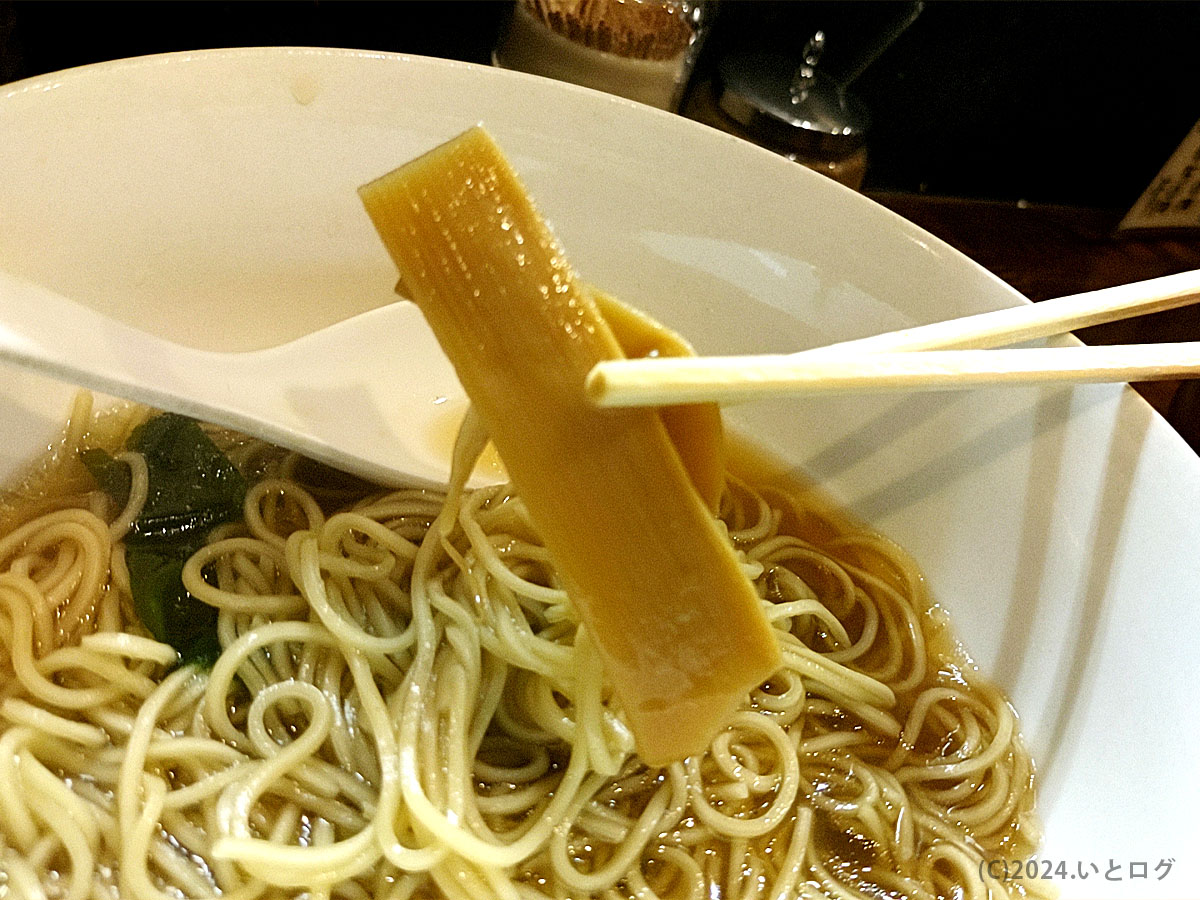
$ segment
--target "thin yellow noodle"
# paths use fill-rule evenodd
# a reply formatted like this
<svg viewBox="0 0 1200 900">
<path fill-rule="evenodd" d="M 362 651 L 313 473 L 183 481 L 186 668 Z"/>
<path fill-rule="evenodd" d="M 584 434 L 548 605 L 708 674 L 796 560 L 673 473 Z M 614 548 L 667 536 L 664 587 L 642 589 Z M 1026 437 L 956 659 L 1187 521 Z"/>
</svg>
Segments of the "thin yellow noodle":
<svg viewBox="0 0 1200 900">
<path fill-rule="evenodd" d="M 40 670 L 33 656 L 33 620 L 30 608 L 36 600 L 38 590 L 28 579 L 5 573 L 0 575 L 0 611 L 7 612 L 11 631 L 10 660 L 17 679 L 30 696 L 49 705 L 72 709 L 81 709 L 105 704 L 121 696 L 121 689 L 112 685 L 77 689 L 60 686 L 47 679 Z"/>
<path fill-rule="evenodd" d="M 95 618 L 96 633 L 84 637 L 91 637 L 98 633 L 106 633 L 113 634 L 120 633 L 123 626 L 123 618 L 121 613 L 119 592 L 110 581 L 109 587 L 102 594 L 97 606 Z M 115 553 L 110 556 L 110 559 L 119 556 Z M 120 558 L 123 562 L 123 554 L 119 554 Z"/>
<path fill-rule="evenodd" d="M 974 859 L 960 847 L 950 842 L 940 842 L 932 847 L 926 855 L 923 866 L 928 880 L 936 882 L 940 880 L 947 886 L 953 885 L 965 889 L 962 895 L 965 900 L 988 900 L 991 893 L 988 884 L 979 877 L 978 859 Z M 948 864 L 955 870 L 956 876 L 942 879 L 937 879 L 933 871 L 939 863 Z"/>
<path fill-rule="evenodd" d="M 314 689 L 301 690 L 300 684 L 291 689 L 292 696 L 307 700 L 312 717 L 304 732 L 270 759 L 254 765 L 250 774 L 236 790 L 225 788 L 217 804 L 218 822 L 222 833 L 232 836 L 217 841 L 212 850 L 216 857 L 237 860 L 248 873 L 264 879 L 269 878 L 281 886 L 299 887 L 310 884 L 331 867 L 346 868 L 354 875 L 374 861 L 374 849 L 370 845 L 370 832 L 365 830 L 345 841 L 303 851 L 290 853 L 286 871 L 273 871 L 266 852 L 278 850 L 273 843 L 252 837 L 247 811 L 269 784 L 309 754 L 326 739 L 332 718 L 323 696 Z M 282 690 L 282 685 L 274 685 L 273 689 Z"/>
<path fill-rule="evenodd" d="M 586 895 L 595 893 L 619 879 L 644 853 L 647 844 L 656 832 L 656 827 L 669 806 L 671 789 L 663 785 L 656 792 L 622 842 L 614 848 L 610 859 L 602 866 L 589 873 L 579 872 L 569 858 L 568 849 L 569 834 L 573 820 L 578 815 L 579 809 L 568 810 L 565 820 L 556 827 L 550 839 L 550 856 L 555 872 L 566 885 Z"/>
<path fill-rule="evenodd" d="M 513 574 L 501 559 L 499 554 L 480 525 L 471 516 L 469 514 L 460 517 L 460 521 L 474 551 L 492 576 L 513 590 L 544 602 L 560 601 L 565 598 L 565 591 L 557 587 L 546 587 L 532 583 Z M 477 492 L 478 502 L 482 503 L 487 495 L 483 492 Z M 472 498 L 465 503 L 473 505 L 476 501 Z"/>
<path fill-rule="evenodd" d="M 231 689 L 232 682 L 246 659 L 258 649 L 284 642 L 299 642 L 319 646 L 334 646 L 336 642 L 332 635 L 312 623 L 284 621 L 267 624 L 243 634 L 234 643 L 226 645 L 209 675 L 209 687 L 202 702 L 205 722 L 224 740 L 236 748 L 245 742 L 243 737 L 231 723 L 225 703 Z"/>
<path fill-rule="evenodd" d="M 253 485 L 248 489 L 244 507 L 245 511 L 245 525 L 252 536 L 274 546 L 278 550 L 282 549 L 287 536 L 275 532 L 263 519 L 262 504 L 273 495 L 288 499 L 297 505 L 305 517 L 305 529 L 314 530 L 321 528 L 325 521 L 324 514 L 314 499 L 305 491 L 299 489 L 290 481 L 279 478 L 266 478 Z"/>
<path fill-rule="evenodd" d="M 211 876 L 195 865 L 193 857 L 207 855 L 208 841 L 203 829 L 178 811 L 167 807 L 165 803 L 158 810 L 160 831 L 171 836 L 171 847 L 178 852 L 171 854 L 159 854 L 154 857 L 154 862 L 184 893 L 193 896 L 209 896 L 215 894 Z"/>
<path fill-rule="evenodd" d="M 99 833 L 97 824 L 80 799 L 52 773 L 30 756 L 24 754 L 18 766 L 25 792 L 35 798 L 33 809 L 66 850 L 71 862 L 71 873 L 65 900 L 82 900 L 89 891 Z"/>
<path fill-rule="evenodd" d="M 319 528 L 309 528 L 320 534 L 323 551 L 332 552 L 337 548 L 350 549 L 349 539 L 352 533 L 357 532 L 369 538 L 382 549 L 399 559 L 403 559 L 410 563 L 414 560 L 418 551 L 418 546 L 392 531 L 373 518 L 360 513 L 342 513 L 333 516 Z"/>
<path fill-rule="evenodd" d="M 263 615 L 286 615 L 301 612 L 304 608 L 304 598 L 294 594 L 277 594 L 244 596 L 214 587 L 205 580 L 202 573 L 204 568 L 215 560 L 227 554 L 242 552 L 255 553 L 270 557 L 282 569 L 284 563 L 282 555 L 268 545 L 251 538 L 229 538 L 206 545 L 193 554 L 184 565 L 181 577 L 183 585 L 194 597 L 211 606 L 235 612 L 255 613 Z"/>
<path fill-rule="evenodd" d="M 806 678 L 821 685 L 833 697 L 850 701 L 865 695 L 872 704 L 887 708 L 894 705 L 895 697 L 890 687 L 871 676 L 837 663 L 796 642 L 784 640 L 783 644 L 784 664 Z"/>
<path fill-rule="evenodd" d="M 244 777 L 244 772 L 237 764 L 227 764 L 225 768 L 214 770 L 188 786 L 171 791 L 163 801 L 166 808 L 186 808 L 208 799 L 217 797 L 226 786 Z"/>
<path fill-rule="evenodd" d="M 168 645 L 143 636 L 125 633 L 95 633 L 81 637 L 80 647 L 86 651 L 155 663 L 160 666 L 167 666 L 172 664 L 179 658 L 176 650 Z"/>
<path fill-rule="evenodd" d="M 704 798 L 700 768 L 701 760 L 696 756 L 685 761 L 691 786 L 693 808 L 700 819 L 719 833 L 747 838 L 758 837 L 773 829 L 785 818 L 793 803 L 799 788 L 799 766 L 790 743 L 781 728 L 766 719 L 744 711 L 735 715 L 731 726 L 756 731 L 772 745 L 782 770 L 775 797 L 766 812 L 754 818 L 736 818 L 718 811 Z"/>
<path fill-rule="evenodd" d="M 780 779 L 778 773 L 761 774 L 757 755 L 751 747 L 744 743 L 734 743 L 734 732 L 727 730 L 716 737 L 710 745 L 708 756 L 717 767 L 725 778 L 739 783 L 739 796 L 765 793 L 778 787 Z M 737 735 L 741 740 L 744 735 Z"/>
<path fill-rule="evenodd" d="M 42 735 L 56 736 L 75 743 L 90 747 L 99 747 L 108 743 L 108 736 L 97 727 L 62 717 L 19 698 L 9 698 L 0 703 L 0 714 L 14 724 L 26 726 Z"/>
<path fill-rule="evenodd" d="M 139 900 L 169 900 L 170 896 L 155 887 L 146 868 L 151 855 L 151 847 L 157 828 L 163 800 L 168 788 L 160 778 L 139 774 L 136 787 L 142 802 L 140 812 L 122 824 L 123 846 L 120 874 L 121 896 L 135 897 Z"/>
<path fill-rule="evenodd" d="M 850 644 L 849 637 L 840 621 L 821 603 L 815 599 L 800 599 L 768 605 L 768 618 L 772 621 L 784 619 L 791 619 L 801 616 L 811 616 L 815 618 L 833 633 L 834 638 L 842 645 Z"/>
<path fill-rule="evenodd" d="M 901 782 L 937 780 L 958 777 L 981 770 L 993 764 L 1007 751 L 1014 727 L 1014 718 L 1006 706 L 999 706 L 997 710 L 997 722 L 994 736 L 985 750 L 970 758 L 960 762 L 915 766 L 903 766 L 897 770 L 896 775 Z"/>
<path fill-rule="evenodd" d="M 73 396 L 72 407 L 68 415 L 66 432 L 63 441 L 63 453 L 75 456 L 83 447 L 83 442 L 92 426 L 94 397 L 89 391 L 79 391 Z"/>
<path fill-rule="evenodd" d="M 226 579 L 233 582 L 235 593 L 263 596 L 272 592 L 272 574 L 264 570 L 267 561 L 260 559 L 259 565 L 245 553 L 234 553 L 223 559 L 227 567 L 223 574 Z"/>
<path fill-rule="evenodd" d="M 41 884 L 41 879 L 33 866 L 13 852 L 0 848 L 0 863 L 7 879 L 7 886 L 15 898 L 22 900 L 48 900 L 47 895 Z"/>
<path fill-rule="evenodd" d="M 836 518 L 735 482 L 721 505 L 728 533 L 785 646 L 785 667 L 746 698 L 745 708 L 703 756 L 659 771 L 640 765 L 621 709 L 521 501 L 504 486 L 466 492 L 461 481 L 447 495 L 413 490 L 345 496 L 341 510 L 288 477 L 300 467 L 288 462 L 247 492 L 244 524 L 223 526 L 187 565 L 186 586 L 218 611 L 221 657 L 208 675 L 178 669 L 175 650 L 150 638 L 134 620 L 123 545 L 112 541 L 133 507 L 108 522 L 87 511 L 91 496 L 57 504 L 0 540 L 0 796 L 0 867 L 16 853 L 37 863 L 16 875 L 44 893 L 49 880 L 95 898 L 168 897 L 280 900 L 298 896 L 380 900 L 699 897 L 787 899 L 816 896 L 925 898 L 984 890 L 976 871 L 981 859 L 1024 852 L 1038 832 L 1029 811 L 1032 772 L 1006 701 L 939 648 L 941 623 L 910 560 L 871 535 L 811 538 L 792 529 L 806 517 L 832 532 Z M 876 854 L 858 861 L 832 858 L 816 834 L 842 829 Z M 234 457 L 259 465 L 274 457 L 242 442 Z"/>
<path fill-rule="evenodd" d="M 51 676 L 66 672 L 74 672 L 89 681 L 99 682 L 120 693 L 141 697 L 148 697 L 156 688 L 154 680 L 142 672 L 124 665 L 107 654 L 97 653 L 81 646 L 66 646 L 54 650 L 41 659 L 34 662 L 34 667 L 40 676 L 49 680 Z"/>
<path fill-rule="evenodd" d="M 812 808 L 802 805 L 797 808 L 795 821 L 786 853 L 779 865 L 779 873 L 772 888 L 771 900 L 787 900 L 798 891 L 796 886 L 804 871 L 805 857 L 809 846 L 813 817 Z"/>
<path fill-rule="evenodd" d="M 607 740 L 603 707 L 603 674 L 601 661 L 585 629 L 581 627 L 576 634 L 575 646 L 577 661 L 575 671 L 578 682 L 576 689 L 576 706 L 582 741 L 586 747 L 592 767 L 601 774 L 612 776 L 618 772 L 622 763 L 633 751 L 632 742 L 623 746 L 615 747 Z"/>
<path fill-rule="evenodd" d="M 196 676 L 191 667 L 182 667 L 166 678 L 158 689 L 142 704 L 135 718 L 133 728 L 128 738 L 116 789 L 118 820 L 123 832 L 132 830 L 138 821 L 138 805 L 146 801 L 140 796 L 144 782 L 145 754 L 161 712 L 176 691 L 180 689 L 185 681 Z M 152 778 L 148 781 L 158 781 Z"/>
<path fill-rule="evenodd" d="M 305 599 L 324 625 L 340 642 L 366 652 L 382 654 L 398 653 L 410 647 L 416 638 L 415 633 L 410 629 L 390 637 L 382 637 L 370 634 L 336 609 L 330 599 L 328 585 L 321 577 L 317 540 L 298 532 L 288 539 L 286 558 L 293 563 L 292 570 L 299 573 L 300 589 Z"/>
<path fill-rule="evenodd" d="M 373 724 L 381 772 L 378 810 L 373 823 L 374 832 L 382 853 L 394 866 L 411 871 L 424 871 L 439 863 L 446 852 L 444 847 L 409 847 L 402 844 L 395 832 L 395 823 L 399 815 L 401 798 L 401 771 L 399 747 L 393 730 L 389 727 L 390 716 L 382 697 L 375 688 L 375 684 L 365 660 L 358 654 L 351 654 L 347 660 L 359 691 L 364 713 Z"/>
<path fill-rule="evenodd" d="M 141 512 L 149 493 L 149 476 L 148 467 L 144 456 L 138 452 L 126 451 L 115 456 L 116 460 L 127 465 L 130 471 L 130 484 L 129 495 L 124 507 L 109 524 L 110 540 L 115 543 L 123 539 Z"/>
<path fill-rule="evenodd" d="M 7 801 L 0 804 L 0 824 L 3 828 L 3 835 L 21 850 L 28 852 L 38 839 L 39 834 L 31 807 L 21 786 L 21 778 L 18 766 L 26 744 L 36 738 L 36 732 L 27 726 L 17 726 L 0 735 L 0 791 Z"/>
</svg>

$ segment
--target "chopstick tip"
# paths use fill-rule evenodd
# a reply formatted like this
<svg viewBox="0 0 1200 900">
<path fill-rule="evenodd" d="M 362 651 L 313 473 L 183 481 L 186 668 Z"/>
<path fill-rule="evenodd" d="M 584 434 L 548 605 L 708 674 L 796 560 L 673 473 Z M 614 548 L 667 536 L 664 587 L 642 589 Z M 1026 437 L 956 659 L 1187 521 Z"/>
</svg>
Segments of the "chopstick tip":
<svg viewBox="0 0 1200 900">
<path fill-rule="evenodd" d="M 609 396 L 609 381 L 603 367 L 604 363 L 597 363 L 589 372 L 585 379 L 584 386 L 584 392 L 586 399 L 596 406 L 602 408 L 607 408 L 610 404 L 606 402 Z"/>
</svg>

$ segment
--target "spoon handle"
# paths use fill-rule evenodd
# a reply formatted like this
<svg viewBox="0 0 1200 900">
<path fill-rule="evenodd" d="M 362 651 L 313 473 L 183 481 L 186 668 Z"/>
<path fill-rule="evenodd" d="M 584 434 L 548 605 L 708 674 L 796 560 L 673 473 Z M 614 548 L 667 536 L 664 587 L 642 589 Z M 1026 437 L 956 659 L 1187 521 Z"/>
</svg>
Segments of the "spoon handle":
<svg viewBox="0 0 1200 900">
<path fill-rule="evenodd" d="M 455 374 L 414 306 L 396 303 L 364 313 L 277 347 L 252 352 L 230 353 L 190 348 L 124 324 L 39 285 L 0 271 L 0 359 L 72 384 L 224 426 L 303 453 L 341 469 L 387 484 L 442 485 L 448 475 L 449 449 L 430 439 L 442 413 L 466 408 Z"/>
<path fill-rule="evenodd" d="M 210 364 L 213 354 L 174 344 L 126 325 L 34 283 L 0 271 L 0 358 L 71 384 L 189 414 L 203 415 L 212 412 L 208 405 L 184 399 L 189 392 L 181 373 L 195 372 L 197 365 Z M 179 408 L 181 403 L 195 407 L 194 411 Z"/>
</svg>

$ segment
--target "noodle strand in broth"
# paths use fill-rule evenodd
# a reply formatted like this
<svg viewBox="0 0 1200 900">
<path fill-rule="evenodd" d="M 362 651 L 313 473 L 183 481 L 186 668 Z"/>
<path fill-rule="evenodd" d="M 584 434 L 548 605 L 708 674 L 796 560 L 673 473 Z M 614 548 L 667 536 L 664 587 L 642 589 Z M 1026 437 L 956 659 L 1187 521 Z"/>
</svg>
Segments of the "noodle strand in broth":
<svg viewBox="0 0 1200 900">
<path fill-rule="evenodd" d="M 241 522 L 218 527 L 182 570 L 187 592 L 216 610 L 220 655 L 211 669 L 177 664 L 175 650 L 153 639 L 134 613 L 124 539 L 147 497 L 145 461 L 124 453 L 133 488 L 123 510 L 93 491 L 76 458 L 85 445 L 116 450 L 147 410 L 95 417 L 85 396 L 36 494 L 10 501 L 0 560 L 0 895 L 23 898 L 265 898 L 635 898 L 1018 897 L 1035 884 L 987 880 L 984 859 L 1027 856 L 1037 841 L 1031 766 L 1008 703 L 958 652 L 913 563 L 889 541 L 845 523 L 802 489 L 729 476 L 720 516 L 782 642 L 784 666 L 755 692 L 703 755 L 656 769 L 640 763 L 597 656 L 519 499 L 505 486 L 449 494 L 348 484 L 294 456 L 222 432 L 213 434 L 251 481 Z"/>
</svg>

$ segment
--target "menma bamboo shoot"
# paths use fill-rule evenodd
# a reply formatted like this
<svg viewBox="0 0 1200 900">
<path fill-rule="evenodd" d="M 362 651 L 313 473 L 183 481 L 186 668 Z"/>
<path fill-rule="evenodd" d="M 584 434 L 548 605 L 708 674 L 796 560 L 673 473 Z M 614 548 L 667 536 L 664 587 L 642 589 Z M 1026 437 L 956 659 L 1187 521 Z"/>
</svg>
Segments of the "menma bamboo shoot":
<svg viewBox="0 0 1200 900">
<path fill-rule="evenodd" d="M 693 487 L 657 413 L 651 409 L 598 410 L 585 397 L 583 381 L 595 362 L 621 357 L 620 347 L 589 293 L 582 288 L 510 166 L 486 132 L 477 127 L 360 189 L 361 198 L 401 274 L 405 290 L 421 309 L 487 429 L 603 659 L 610 680 L 633 729 L 641 757 L 655 765 L 701 751 L 751 689 L 778 668 L 779 646 L 753 587 L 702 498 Z"/>
<path fill-rule="evenodd" d="M 725 485 L 726 463 L 723 428 L 719 406 L 715 402 L 666 406 L 658 409 L 658 413 L 676 450 L 679 454 L 692 483 L 710 510 L 716 514 Z M 646 314 L 593 287 L 588 287 L 599 313 L 611 330 L 624 356 L 631 358 L 658 357 L 688 357 L 696 355 L 693 348 L 683 337 Z"/>
</svg>

